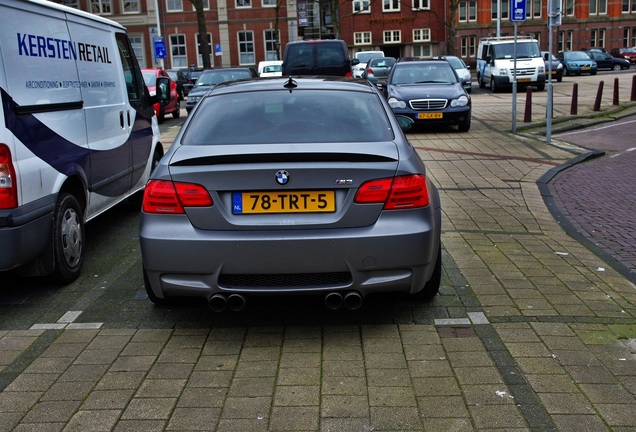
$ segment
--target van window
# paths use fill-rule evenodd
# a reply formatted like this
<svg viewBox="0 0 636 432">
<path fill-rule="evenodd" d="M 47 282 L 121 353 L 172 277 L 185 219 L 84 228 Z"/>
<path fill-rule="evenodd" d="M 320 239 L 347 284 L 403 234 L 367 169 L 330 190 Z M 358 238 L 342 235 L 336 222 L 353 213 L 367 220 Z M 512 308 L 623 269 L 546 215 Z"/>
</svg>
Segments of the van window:
<svg viewBox="0 0 636 432">
<path fill-rule="evenodd" d="M 127 38 L 124 34 L 116 33 L 117 45 L 121 60 L 125 78 L 129 101 L 139 100 L 143 97 L 144 93 L 143 85 L 145 85 L 142 77 L 139 73 L 139 67 L 137 66 L 137 62 Z"/>
</svg>

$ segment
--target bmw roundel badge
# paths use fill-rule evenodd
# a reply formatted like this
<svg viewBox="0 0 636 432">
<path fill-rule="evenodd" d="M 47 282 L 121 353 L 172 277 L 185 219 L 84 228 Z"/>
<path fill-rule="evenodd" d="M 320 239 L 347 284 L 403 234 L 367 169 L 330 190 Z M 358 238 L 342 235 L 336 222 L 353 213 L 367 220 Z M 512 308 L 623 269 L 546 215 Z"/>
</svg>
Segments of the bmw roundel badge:
<svg viewBox="0 0 636 432">
<path fill-rule="evenodd" d="M 284 170 L 280 170 L 276 172 L 275 177 L 276 182 L 280 185 L 284 185 L 288 184 L 290 180 L 290 176 L 288 172 Z"/>
</svg>

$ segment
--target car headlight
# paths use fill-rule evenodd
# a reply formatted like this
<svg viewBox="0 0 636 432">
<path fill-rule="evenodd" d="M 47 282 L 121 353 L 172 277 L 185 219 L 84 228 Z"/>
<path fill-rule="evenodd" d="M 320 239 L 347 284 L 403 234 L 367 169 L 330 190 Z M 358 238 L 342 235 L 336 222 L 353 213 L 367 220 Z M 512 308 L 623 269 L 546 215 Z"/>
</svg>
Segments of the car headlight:
<svg viewBox="0 0 636 432">
<path fill-rule="evenodd" d="M 562 70 L 563 68 L 563 66 L 560 62 L 558 66 L 557 65 L 557 70 Z"/>
<path fill-rule="evenodd" d="M 406 104 L 405 102 L 394 97 L 392 97 L 388 99 L 388 102 L 391 108 L 406 108 Z"/>
<path fill-rule="evenodd" d="M 500 68 L 499 71 L 499 75 L 502 76 L 507 76 L 508 74 L 508 70 L 505 68 Z"/>
<path fill-rule="evenodd" d="M 451 100 L 451 101 L 450 105 L 453 107 L 462 107 L 468 105 L 469 100 L 467 96 L 463 95 L 459 97 L 459 98 Z"/>
<path fill-rule="evenodd" d="M 545 66 L 539 66 L 538 69 L 538 73 L 545 73 Z"/>
<path fill-rule="evenodd" d="M 194 102 L 194 103 L 198 102 L 201 98 L 201 96 L 190 96 L 189 94 L 188 99 L 189 102 Z"/>
</svg>

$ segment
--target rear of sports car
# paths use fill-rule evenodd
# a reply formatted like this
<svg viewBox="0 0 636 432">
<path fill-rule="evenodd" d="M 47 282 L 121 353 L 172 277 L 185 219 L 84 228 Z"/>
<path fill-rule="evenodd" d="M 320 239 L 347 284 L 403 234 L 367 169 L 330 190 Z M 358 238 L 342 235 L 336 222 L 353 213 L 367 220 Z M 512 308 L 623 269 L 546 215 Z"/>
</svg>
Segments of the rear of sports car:
<svg viewBox="0 0 636 432">
<path fill-rule="evenodd" d="M 145 190 L 140 233 L 146 287 L 149 298 L 159 303 L 177 295 L 203 297 L 214 310 L 241 309 L 249 296 L 266 295 L 311 294 L 324 296 L 327 307 L 357 309 L 366 295 L 377 292 L 402 292 L 432 297 L 438 292 L 441 269 L 440 248 L 441 213 L 438 192 L 427 176 L 423 164 L 408 142 L 381 95 L 369 84 L 316 79 L 280 80 L 229 85 L 218 88 L 201 102 L 154 173 Z"/>
</svg>

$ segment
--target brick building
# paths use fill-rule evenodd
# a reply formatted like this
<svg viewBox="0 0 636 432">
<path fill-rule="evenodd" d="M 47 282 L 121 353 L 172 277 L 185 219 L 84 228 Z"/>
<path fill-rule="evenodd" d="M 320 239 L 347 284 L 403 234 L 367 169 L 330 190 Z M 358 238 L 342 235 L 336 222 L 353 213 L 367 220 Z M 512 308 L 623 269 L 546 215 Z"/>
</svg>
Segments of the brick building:
<svg viewBox="0 0 636 432">
<path fill-rule="evenodd" d="M 474 63 L 479 39 L 488 36 L 513 34 L 513 26 L 509 19 L 509 0 L 340 0 L 337 23 L 333 21 L 329 0 L 203 0 L 212 63 L 215 67 L 245 65 L 255 66 L 259 61 L 279 58 L 286 42 L 304 38 L 339 38 L 345 40 L 353 53 L 360 50 L 382 50 L 388 55 L 396 57 L 453 54 L 461 57 L 469 63 Z M 190 0 L 61 0 L 59 2 L 113 19 L 127 27 L 137 55 L 143 67 L 152 67 L 160 62 L 154 58 L 153 39 L 160 34 L 166 46 L 167 56 L 161 61 L 166 68 L 203 65 L 197 43 L 198 31 L 195 11 Z M 559 25 L 553 27 L 553 52 L 592 46 L 611 48 L 636 45 L 636 0 L 562 0 L 562 14 Z M 526 0 L 526 21 L 518 24 L 518 35 L 532 34 L 540 40 L 542 50 L 548 50 L 548 0 Z M 450 21 L 450 3 L 456 4 L 454 50 L 449 52 L 450 26 L 444 24 Z"/>
</svg>

